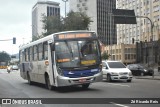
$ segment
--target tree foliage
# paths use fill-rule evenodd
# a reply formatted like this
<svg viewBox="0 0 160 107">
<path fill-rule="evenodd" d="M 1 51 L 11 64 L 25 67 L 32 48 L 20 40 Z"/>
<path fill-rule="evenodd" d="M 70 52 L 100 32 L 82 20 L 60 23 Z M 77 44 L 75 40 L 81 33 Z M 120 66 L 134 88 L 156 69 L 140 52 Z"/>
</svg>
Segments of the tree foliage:
<svg viewBox="0 0 160 107">
<path fill-rule="evenodd" d="M 68 13 L 66 18 L 64 20 L 65 29 L 63 30 L 88 30 L 88 29 L 90 22 L 92 22 L 90 17 L 89 17 L 84 13 L 78 12 L 74 12 L 72 11 Z"/>
<path fill-rule="evenodd" d="M 43 26 L 44 24 L 43 28 L 46 32 L 43 33 L 43 36 L 45 36 L 49 35 L 53 33 L 64 31 L 77 30 L 88 30 L 89 24 L 92 22 L 90 17 L 89 17 L 84 13 L 78 12 L 74 12 L 72 11 L 68 13 L 66 17 L 56 16 L 50 16 L 48 17 L 44 15 L 42 15 L 43 19 L 42 17 Z"/>
<path fill-rule="evenodd" d="M 46 36 L 50 34 L 62 31 L 63 28 L 62 19 L 60 16 L 48 16 L 48 17 L 44 15 L 43 16 L 43 20 L 42 21 L 44 25 L 43 28 L 46 32 L 43 33 L 43 36 Z"/>
<path fill-rule="evenodd" d="M 3 51 L 1 52 L 0 53 L 0 62 L 7 62 L 11 60 L 10 55 L 4 51 Z"/>
<path fill-rule="evenodd" d="M 105 50 L 102 54 L 102 59 L 105 60 L 109 59 L 110 56 Z"/>
</svg>

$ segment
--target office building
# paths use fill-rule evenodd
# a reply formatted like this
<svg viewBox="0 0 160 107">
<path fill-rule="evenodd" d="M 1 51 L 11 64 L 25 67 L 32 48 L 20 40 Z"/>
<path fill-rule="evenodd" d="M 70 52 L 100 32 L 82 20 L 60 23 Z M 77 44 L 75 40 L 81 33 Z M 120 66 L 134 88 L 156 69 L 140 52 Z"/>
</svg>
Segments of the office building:
<svg viewBox="0 0 160 107">
<path fill-rule="evenodd" d="M 42 15 L 44 14 L 45 16 L 49 16 L 60 15 L 60 8 L 59 3 L 51 1 L 39 1 L 33 6 L 32 11 L 32 39 L 34 36 L 38 36 L 43 35 L 41 34 L 45 32 L 43 28 Z"/>
<path fill-rule="evenodd" d="M 152 40 L 155 41 L 159 39 L 160 39 L 160 31 L 159 33 L 160 25 L 160 20 L 159 22 L 160 16 L 160 0 L 117 0 L 116 8 L 119 9 L 123 9 L 134 10 L 136 15 L 137 16 L 144 16 L 140 18 L 137 17 L 136 20 L 137 18 L 137 24 L 132 25 L 130 24 L 127 25 L 123 24 L 117 25 L 117 44 L 125 43 L 126 44 L 132 44 L 133 37 L 134 39 L 134 43 L 137 42 L 144 41 L 148 42 Z M 154 25 L 153 30 L 153 35 L 152 37 L 151 30 L 151 26 L 150 19 Z M 148 17 L 149 18 L 144 18 L 144 17 Z"/>
<path fill-rule="evenodd" d="M 92 18 L 90 19 L 94 22 L 91 22 L 89 29 L 89 30 L 96 31 L 99 37 L 99 38 L 103 44 L 107 45 L 111 44 L 115 44 L 117 43 L 116 28 L 116 27 L 113 22 L 113 19 L 110 13 L 112 13 L 112 9 L 115 9 L 116 7 L 116 0 L 70 0 L 69 3 L 69 9 L 75 12 L 83 12 L 87 14 L 87 15 Z"/>
</svg>

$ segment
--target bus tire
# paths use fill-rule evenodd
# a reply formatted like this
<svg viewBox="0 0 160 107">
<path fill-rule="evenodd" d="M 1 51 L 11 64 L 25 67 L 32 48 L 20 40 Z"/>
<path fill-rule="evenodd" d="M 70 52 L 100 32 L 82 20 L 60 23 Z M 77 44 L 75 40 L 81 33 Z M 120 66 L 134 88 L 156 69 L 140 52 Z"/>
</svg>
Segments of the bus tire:
<svg viewBox="0 0 160 107">
<path fill-rule="evenodd" d="M 90 83 L 86 83 L 88 84 L 83 84 L 82 87 L 83 89 L 87 89 L 89 87 Z"/>
<path fill-rule="evenodd" d="M 49 76 L 47 75 L 45 75 L 45 80 L 46 84 L 45 84 L 47 89 L 52 90 L 53 89 L 53 85 L 52 87 L 50 83 Z"/>
<path fill-rule="evenodd" d="M 28 84 L 31 85 L 32 85 L 33 82 L 31 81 L 30 77 L 29 72 L 27 72 L 27 76 Z"/>
</svg>

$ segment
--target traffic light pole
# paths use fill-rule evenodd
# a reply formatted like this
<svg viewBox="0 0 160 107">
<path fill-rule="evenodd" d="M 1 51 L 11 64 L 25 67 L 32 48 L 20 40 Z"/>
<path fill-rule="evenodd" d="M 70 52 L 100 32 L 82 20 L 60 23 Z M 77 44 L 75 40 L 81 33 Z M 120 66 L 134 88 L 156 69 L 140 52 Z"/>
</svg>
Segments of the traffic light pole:
<svg viewBox="0 0 160 107">
<path fill-rule="evenodd" d="M 0 40 L 1 41 L 8 41 L 12 40 L 14 45 L 15 43 L 16 45 L 16 38 L 14 36 L 13 39 L 8 39 Z"/>
</svg>

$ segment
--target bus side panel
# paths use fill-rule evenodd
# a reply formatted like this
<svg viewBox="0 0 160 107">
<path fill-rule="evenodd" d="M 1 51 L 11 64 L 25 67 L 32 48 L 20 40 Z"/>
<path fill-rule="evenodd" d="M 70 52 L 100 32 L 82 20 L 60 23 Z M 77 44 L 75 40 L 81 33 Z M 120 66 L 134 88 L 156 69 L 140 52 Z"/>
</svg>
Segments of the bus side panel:
<svg viewBox="0 0 160 107">
<path fill-rule="evenodd" d="M 31 73 L 30 71 L 30 75 L 31 81 L 38 82 L 39 82 L 38 79 L 38 61 L 33 61 L 32 64 L 33 67 Z"/>
<path fill-rule="evenodd" d="M 38 76 L 38 81 L 41 83 L 45 84 L 45 72 L 48 72 L 48 67 L 49 66 L 45 65 L 45 61 L 38 61 L 38 73 L 39 71 Z"/>
</svg>

